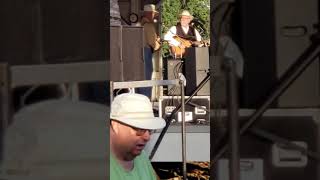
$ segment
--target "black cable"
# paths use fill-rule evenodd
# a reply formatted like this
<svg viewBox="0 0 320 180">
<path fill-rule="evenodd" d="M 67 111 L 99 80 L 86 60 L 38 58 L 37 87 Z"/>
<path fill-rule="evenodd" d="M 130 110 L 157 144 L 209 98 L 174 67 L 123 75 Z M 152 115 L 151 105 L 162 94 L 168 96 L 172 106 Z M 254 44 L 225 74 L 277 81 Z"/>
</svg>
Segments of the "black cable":
<svg viewBox="0 0 320 180">
<path fill-rule="evenodd" d="M 127 24 L 125 25 L 130 25 L 132 24 L 128 21 L 122 16 L 121 15 L 121 20 Z"/>
<path fill-rule="evenodd" d="M 186 104 L 191 106 L 196 107 L 205 111 L 209 113 L 211 111 L 209 110 L 205 107 L 203 107 L 200 105 L 193 102 L 188 102 L 188 104 Z"/>
<path fill-rule="evenodd" d="M 173 71 L 174 78 L 177 79 L 179 78 L 179 73 L 181 72 L 182 66 L 182 62 L 183 61 L 179 62 L 174 66 Z M 174 95 L 178 89 L 178 87 L 174 86 L 168 91 L 168 95 Z"/>
</svg>

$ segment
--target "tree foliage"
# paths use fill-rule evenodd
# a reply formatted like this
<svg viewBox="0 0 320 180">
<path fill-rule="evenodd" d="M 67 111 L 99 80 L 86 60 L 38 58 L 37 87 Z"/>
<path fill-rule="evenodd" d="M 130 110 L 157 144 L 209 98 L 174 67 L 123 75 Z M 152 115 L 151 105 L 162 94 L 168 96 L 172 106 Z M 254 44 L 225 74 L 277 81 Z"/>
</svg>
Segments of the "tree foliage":
<svg viewBox="0 0 320 180">
<path fill-rule="evenodd" d="M 164 34 L 168 31 L 170 27 L 176 25 L 179 20 L 179 13 L 184 9 L 189 11 L 195 18 L 195 24 L 196 28 L 204 39 L 209 39 L 210 31 L 209 24 L 210 26 L 210 1 L 208 0 L 186 0 L 185 8 L 182 3 L 182 0 L 163 0 L 162 3 L 162 7 L 161 20 L 162 18 L 161 28 L 162 34 Z M 167 54 L 167 47 L 164 47 L 163 51 Z"/>
</svg>

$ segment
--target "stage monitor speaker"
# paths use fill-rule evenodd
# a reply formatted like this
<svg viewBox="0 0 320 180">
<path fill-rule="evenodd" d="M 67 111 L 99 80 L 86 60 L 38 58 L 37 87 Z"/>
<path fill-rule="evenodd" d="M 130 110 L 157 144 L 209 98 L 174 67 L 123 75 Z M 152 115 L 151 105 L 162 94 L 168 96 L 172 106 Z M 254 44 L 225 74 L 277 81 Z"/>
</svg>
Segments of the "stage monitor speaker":
<svg viewBox="0 0 320 180">
<path fill-rule="evenodd" d="M 186 49 L 185 60 L 185 74 L 187 82 L 186 89 L 186 95 L 191 95 L 191 94 L 197 87 L 207 75 L 209 71 L 209 52 L 208 47 L 191 47 L 193 48 L 188 48 Z M 198 92 L 196 95 L 210 95 L 210 81 L 208 81 Z"/>
<path fill-rule="evenodd" d="M 110 81 L 132 81 L 145 80 L 144 73 L 144 63 L 143 46 L 144 42 L 143 27 L 129 26 L 111 26 L 110 29 Z"/>
<path fill-rule="evenodd" d="M 183 72 L 183 62 L 179 59 L 168 59 L 165 61 L 166 63 L 165 79 L 171 80 L 174 79 L 179 79 L 178 74 Z M 167 87 L 167 95 L 179 95 L 181 94 L 181 90 L 179 86 L 175 86 L 171 85 Z"/>
</svg>

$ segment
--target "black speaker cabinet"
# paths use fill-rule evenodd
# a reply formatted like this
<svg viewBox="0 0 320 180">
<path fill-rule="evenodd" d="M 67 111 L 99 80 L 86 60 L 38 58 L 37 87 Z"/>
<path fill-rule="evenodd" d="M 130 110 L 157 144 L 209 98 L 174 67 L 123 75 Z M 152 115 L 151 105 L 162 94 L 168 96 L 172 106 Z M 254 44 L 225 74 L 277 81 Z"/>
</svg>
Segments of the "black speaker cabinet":
<svg viewBox="0 0 320 180">
<path fill-rule="evenodd" d="M 144 42 L 143 27 L 123 26 L 111 26 L 110 29 L 110 81 L 136 81 L 145 79 L 144 74 L 144 63 L 143 46 Z"/>
<path fill-rule="evenodd" d="M 186 89 L 186 95 L 191 95 L 191 94 L 197 87 L 207 75 L 209 71 L 209 52 L 208 47 L 191 47 L 193 48 L 188 48 L 186 49 L 185 60 L 185 74 L 187 82 Z M 198 95 L 210 95 L 210 81 L 208 81 L 200 90 L 197 94 Z"/>
</svg>

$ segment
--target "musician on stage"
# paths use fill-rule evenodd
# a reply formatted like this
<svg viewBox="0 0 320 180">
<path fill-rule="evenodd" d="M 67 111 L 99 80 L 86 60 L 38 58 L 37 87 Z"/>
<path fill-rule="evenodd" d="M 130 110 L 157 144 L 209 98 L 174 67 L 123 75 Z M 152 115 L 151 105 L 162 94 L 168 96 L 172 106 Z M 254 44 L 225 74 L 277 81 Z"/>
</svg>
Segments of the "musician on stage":
<svg viewBox="0 0 320 180">
<path fill-rule="evenodd" d="M 145 68 L 145 79 L 148 80 L 152 80 L 153 64 L 152 60 L 153 56 L 153 53 L 159 50 L 161 45 L 160 44 L 160 39 L 157 33 L 156 28 L 154 21 L 158 15 L 160 13 L 156 10 L 156 6 L 153 4 L 146 4 L 148 5 L 144 5 L 143 15 L 142 19 L 140 23 L 144 28 L 144 33 L 145 43 L 144 48 Z M 145 95 L 151 98 L 152 92 L 152 88 L 148 87 L 144 87 L 146 88 L 140 88 L 140 93 Z"/>
<path fill-rule="evenodd" d="M 180 13 L 179 17 L 180 19 L 176 26 L 172 26 L 169 30 L 164 36 L 164 40 L 168 41 L 170 46 L 172 47 L 171 49 L 172 53 L 177 53 L 182 56 L 183 52 L 184 53 L 184 49 L 191 46 L 197 46 L 199 47 L 204 46 L 200 43 L 199 43 L 202 39 L 202 38 L 199 32 L 194 27 L 190 25 L 190 23 L 193 19 L 193 17 L 188 10 L 184 10 Z M 175 48 L 181 49 L 182 49 L 181 55 L 179 52 L 174 52 L 178 49 Z M 178 39 L 182 39 L 182 41 L 180 40 Z M 188 43 L 183 43 L 186 42 Z"/>
</svg>

